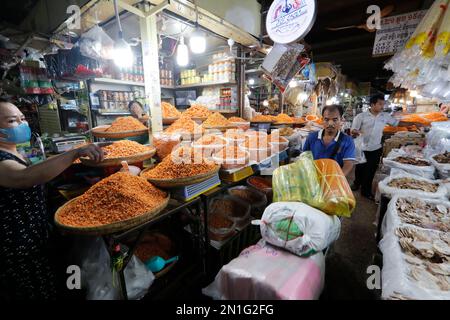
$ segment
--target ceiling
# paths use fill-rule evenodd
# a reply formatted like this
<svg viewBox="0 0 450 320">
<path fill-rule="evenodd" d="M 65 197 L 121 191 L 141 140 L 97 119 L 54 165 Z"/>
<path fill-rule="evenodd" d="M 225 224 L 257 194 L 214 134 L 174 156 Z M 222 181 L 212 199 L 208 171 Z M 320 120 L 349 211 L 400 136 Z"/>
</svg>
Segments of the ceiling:
<svg viewBox="0 0 450 320">
<path fill-rule="evenodd" d="M 384 89 L 391 74 L 383 69 L 384 63 L 389 57 L 372 58 L 372 53 L 375 34 L 359 29 L 353 29 L 338 31 L 328 31 L 326 27 L 338 27 L 363 24 L 369 16 L 366 12 L 367 7 L 371 5 L 378 5 L 382 8 L 391 4 L 396 6 L 390 16 L 429 8 L 433 1 L 423 0 L 353 0 L 317 0 L 318 6 L 318 14 L 315 24 L 305 40 L 312 48 L 314 62 L 332 62 L 341 66 L 343 73 L 351 79 L 362 82 L 370 81 L 375 88 Z M 258 0 L 262 5 L 264 11 L 268 10 L 272 0 Z M 265 41 L 269 41 L 266 37 Z"/>
</svg>

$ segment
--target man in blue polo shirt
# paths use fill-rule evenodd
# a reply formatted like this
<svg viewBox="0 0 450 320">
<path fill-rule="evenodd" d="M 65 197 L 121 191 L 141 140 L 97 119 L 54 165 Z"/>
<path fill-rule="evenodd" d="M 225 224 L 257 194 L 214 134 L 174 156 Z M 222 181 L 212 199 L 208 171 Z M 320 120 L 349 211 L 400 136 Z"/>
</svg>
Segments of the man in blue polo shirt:
<svg viewBox="0 0 450 320">
<path fill-rule="evenodd" d="M 318 132 L 314 132 L 309 135 L 304 146 L 303 151 L 311 151 L 315 160 L 327 158 L 332 159 L 338 162 L 346 176 L 352 171 L 355 160 L 355 146 L 352 138 L 341 131 L 343 111 L 343 107 L 338 105 L 324 106 L 322 113 L 324 129 Z"/>
</svg>

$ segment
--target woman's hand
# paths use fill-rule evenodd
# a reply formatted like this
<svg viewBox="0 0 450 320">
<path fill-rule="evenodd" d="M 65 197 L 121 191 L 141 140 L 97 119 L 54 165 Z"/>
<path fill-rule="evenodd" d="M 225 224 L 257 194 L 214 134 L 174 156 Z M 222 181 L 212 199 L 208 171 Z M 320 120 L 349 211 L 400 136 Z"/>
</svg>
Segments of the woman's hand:
<svg viewBox="0 0 450 320">
<path fill-rule="evenodd" d="M 92 160 L 96 162 L 100 162 L 103 161 L 104 157 L 104 152 L 101 147 L 95 144 L 88 144 L 88 145 L 81 147 L 77 148 L 77 158 L 82 157 L 88 157 Z"/>
</svg>

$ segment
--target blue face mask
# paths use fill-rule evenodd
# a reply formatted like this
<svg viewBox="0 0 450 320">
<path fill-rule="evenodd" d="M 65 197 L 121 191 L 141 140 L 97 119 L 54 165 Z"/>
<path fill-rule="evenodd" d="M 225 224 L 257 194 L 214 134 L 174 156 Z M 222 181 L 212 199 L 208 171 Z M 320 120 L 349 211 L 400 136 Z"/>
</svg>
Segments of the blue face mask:
<svg viewBox="0 0 450 320">
<path fill-rule="evenodd" d="M 9 128 L 2 128 L 0 129 L 0 133 L 6 135 L 6 137 L 4 137 L 0 136 L 0 141 L 12 143 L 17 144 L 24 143 L 30 141 L 31 137 L 31 130 L 28 124 L 27 123 L 23 123 L 18 126 Z"/>
</svg>

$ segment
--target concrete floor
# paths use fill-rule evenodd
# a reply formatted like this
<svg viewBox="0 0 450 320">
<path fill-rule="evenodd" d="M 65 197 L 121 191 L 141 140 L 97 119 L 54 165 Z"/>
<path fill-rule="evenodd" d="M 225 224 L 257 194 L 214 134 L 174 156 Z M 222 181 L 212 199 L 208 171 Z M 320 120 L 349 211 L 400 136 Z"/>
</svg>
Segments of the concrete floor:
<svg viewBox="0 0 450 320">
<path fill-rule="evenodd" d="M 374 258 L 377 252 L 376 233 L 377 229 L 376 222 L 377 209 L 378 207 L 376 203 L 360 196 L 359 190 L 355 194 L 357 205 L 351 218 L 343 218 L 340 238 L 334 245 L 327 256 L 326 265 L 326 275 L 325 286 L 322 298 L 326 300 L 353 299 L 361 300 L 374 299 L 379 295 L 379 292 L 368 289 L 366 283 L 368 277 L 367 270 L 369 266 L 374 264 Z"/>
</svg>

